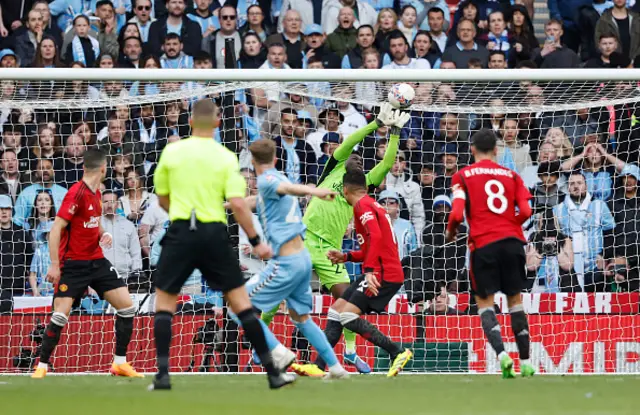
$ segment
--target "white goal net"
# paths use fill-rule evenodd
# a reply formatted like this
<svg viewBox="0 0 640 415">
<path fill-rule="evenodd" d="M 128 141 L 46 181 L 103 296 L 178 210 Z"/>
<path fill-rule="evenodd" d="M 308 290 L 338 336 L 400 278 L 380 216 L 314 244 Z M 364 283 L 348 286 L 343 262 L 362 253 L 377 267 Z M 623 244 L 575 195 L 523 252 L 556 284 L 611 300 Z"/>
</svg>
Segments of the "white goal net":
<svg viewBox="0 0 640 415">
<path fill-rule="evenodd" d="M 114 235 L 114 247 L 104 253 L 125 280 L 139 309 L 127 358 L 138 371 L 151 372 L 156 368 L 153 335 L 153 275 L 168 219 L 153 192 L 153 172 L 165 145 L 190 136 L 190 107 L 198 98 L 213 98 L 221 109 L 221 125 L 211 136 L 237 153 L 250 192 L 256 191 L 247 145 L 259 138 L 275 139 L 278 149 L 278 168 L 297 183 L 317 184 L 325 165 L 344 138 L 370 124 L 393 83 L 409 82 L 416 92 L 410 120 L 401 133 L 397 160 L 385 160 L 390 131 L 372 128 L 353 150 L 362 156 L 366 172 L 381 162 L 390 168 L 373 195 L 391 214 L 407 282 L 384 313 L 367 317 L 394 340 L 414 350 L 415 358 L 405 369 L 412 372 L 493 373 L 500 369 L 494 353 L 485 340 L 472 296 L 464 224 L 459 241 L 444 244 L 452 174 L 472 162 L 469 137 L 484 127 L 498 134 L 498 163 L 517 171 L 531 190 L 534 216 L 525 226 L 528 281 L 523 303 L 530 319 L 532 363 L 543 373 L 640 373 L 640 278 L 638 260 L 640 222 L 638 185 L 640 144 L 640 72 L 583 70 L 352 71 L 148 70 L 2 70 L 0 74 L 0 127 L 2 134 L 2 156 L 0 162 L 0 373 L 27 372 L 34 362 L 51 309 L 54 288 L 44 277 L 49 263 L 47 231 L 67 189 L 82 176 L 82 153 L 90 146 L 98 146 L 109 155 L 109 172 L 103 188 L 103 226 Z M 182 291 L 174 324 L 171 371 L 256 372 L 240 329 L 228 320 L 220 294 L 210 290 L 196 272 Z M 55 372 L 107 372 L 114 350 L 114 311 L 91 291 L 77 301 L 51 362 Z M 273 333 L 303 361 L 314 361 L 315 355 L 282 308 L 272 323 Z M 388 355 L 358 337 L 357 351 L 377 372 L 388 369 Z M 246 275 L 260 271 L 262 262 L 244 254 L 248 241 L 232 223 L 230 230 Z M 506 299 L 498 295 L 496 302 L 507 350 L 517 355 L 510 327 Z M 314 281 L 314 316 L 323 326 L 332 298 Z M 343 237 L 343 249 L 358 248 L 352 227 Z M 346 266 L 352 280 L 362 273 L 357 263 Z"/>
</svg>

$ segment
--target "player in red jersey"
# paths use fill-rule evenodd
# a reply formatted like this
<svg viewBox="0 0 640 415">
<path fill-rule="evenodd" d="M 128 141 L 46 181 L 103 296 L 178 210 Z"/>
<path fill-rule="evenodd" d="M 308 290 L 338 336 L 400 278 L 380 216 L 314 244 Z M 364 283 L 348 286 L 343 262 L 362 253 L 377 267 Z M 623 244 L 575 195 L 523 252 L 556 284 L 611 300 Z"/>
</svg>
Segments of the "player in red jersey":
<svg viewBox="0 0 640 415">
<path fill-rule="evenodd" d="M 395 377 L 412 357 L 412 352 L 393 342 L 376 327 L 359 316 L 373 312 L 383 312 L 388 303 L 402 286 L 404 281 L 404 272 L 397 253 L 397 243 L 390 218 L 384 209 L 372 198 L 367 195 L 366 177 L 362 171 L 346 172 L 343 181 L 343 193 L 346 200 L 354 209 L 354 220 L 360 251 L 344 252 L 332 250 L 326 255 L 335 264 L 350 262 L 362 262 L 365 275 L 357 279 L 344 293 L 330 309 L 325 333 L 331 345 L 335 346 L 340 339 L 343 327 L 359 334 L 365 339 L 388 352 L 392 363 L 387 377 Z M 319 359 L 316 363 L 321 369 L 325 364 Z"/>
<path fill-rule="evenodd" d="M 507 295 L 512 327 L 519 352 L 522 376 L 532 376 L 535 372 L 529 361 L 529 325 L 522 305 L 521 294 L 526 278 L 523 224 L 532 214 L 529 201 L 532 197 L 518 174 L 501 166 L 494 161 L 497 154 L 495 133 L 484 128 L 472 136 L 472 152 L 476 162 L 456 173 L 452 179 L 453 204 L 446 233 L 447 243 L 454 240 L 458 226 L 463 222 L 465 215 L 469 226 L 468 244 L 470 253 L 469 273 L 485 336 L 498 355 L 504 378 L 514 378 L 513 361 L 505 351 L 499 326 L 494 309 L 494 294 L 500 291 Z"/>
<path fill-rule="evenodd" d="M 44 378 L 47 372 L 50 357 L 59 341 L 62 330 L 67 323 L 74 300 L 82 296 L 89 286 L 112 305 L 116 311 L 116 320 L 115 324 L 116 340 L 114 360 L 110 372 L 115 375 L 130 377 L 142 377 L 126 361 L 126 353 L 133 329 L 133 321 L 136 311 L 124 281 L 118 277 L 115 269 L 102 253 L 101 245 L 109 247 L 112 242 L 112 236 L 104 231 L 101 225 L 102 206 L 99 188 L 106 175 L 107 164 L 105 154 L 98 150 L 90 149 L 84 153 L 84 168 L 83 179 L 72 186 L 65 196 L 50 232 L 49 241 L 51 264 L 47 273 L 47 279 L 55 285 L 52 317 L 45 331 L 40 354 L 40 363 L 31 378 Z"/>
</svg>

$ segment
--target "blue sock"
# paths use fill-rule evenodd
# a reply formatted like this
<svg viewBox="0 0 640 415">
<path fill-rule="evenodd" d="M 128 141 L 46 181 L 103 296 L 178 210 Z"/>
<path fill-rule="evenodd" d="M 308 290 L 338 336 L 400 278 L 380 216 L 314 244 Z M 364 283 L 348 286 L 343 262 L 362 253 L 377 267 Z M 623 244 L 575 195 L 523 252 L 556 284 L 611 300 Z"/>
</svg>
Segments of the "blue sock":
<svg viewBox="0 0 640 415">
<path fill-rule="evenodd" d="M 296 322 L 295 325 L 309 341 L 314 348 L 315 348 L 319 355 L 329 367 L 334 366 L 338 361 L 333 349 L 324 333 L 310 317 L 305 322 L 301 323 Z"/>
<path fill-rule="evenodd" d="M 265 323 L 261 320 L 259 320 L 260 323 L 263 329 L 264 334 L 265 338 L 268 348 L 271 352 L 274 348 L 280 344 L 280 343 L 273 334 Z"/>
</svg>

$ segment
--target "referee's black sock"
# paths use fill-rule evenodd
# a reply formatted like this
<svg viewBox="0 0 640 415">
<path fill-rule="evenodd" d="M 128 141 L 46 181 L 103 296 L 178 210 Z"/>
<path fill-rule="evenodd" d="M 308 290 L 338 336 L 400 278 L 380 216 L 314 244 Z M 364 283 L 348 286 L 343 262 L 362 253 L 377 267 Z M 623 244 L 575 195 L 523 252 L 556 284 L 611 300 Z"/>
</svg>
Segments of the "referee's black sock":
<svg viewBox="0 0 640 415">
<path fill-rule="evenodd" d="M 172 334 L 171 325 L 172 327 L 172 313 L 165 311 L 159 311 L 155 313 L 154 324 L 154 331 L 156 347 L 157 359 L 158 375 L 164 375 L 169 373 L 169 352 Z"/>
<path fill-rule="evenodd" d="M 520 304 L 510 308 L 512 330 L 515 337 L 517 346 L 519 351 L 519 358 L 522 360 L 527 360 L 530 356 L 530 340 L 528 320 L 523 308 L 522 304 Z"/>
<path fill-rule="evenodd" d="M 481 322 L 483 330 L 488 341 L 498 356 L 505 351 L 501 334 L 501 330 L 494 309 L 492 308 L 484 308 L 477 310 L 481 318 Z"/>
<path fill-rule="evenodd" d="M 237 314 L 237 317 L 240 321 L 245 334 L 245 335 L 258 355 L 263 366 L 269 375 L 278 375 L 279 373 L 275 368 L 273 364 L 271 354 L 268 348 L 264 333 L 261 325 L 252 308 L 250 308 Z"/>
<path fill-rule="evenodd" d="M 386 351 L 390 356 L 393 361 L 398 354 L 402 353 L 403 349 L 389 338 L 379 331 L 379 329 L 371 323 L 353 313 L 341 313 L 341 318 L 344 327 L 356 333 L 360 334 L 363 338 Z"/>
</svg>

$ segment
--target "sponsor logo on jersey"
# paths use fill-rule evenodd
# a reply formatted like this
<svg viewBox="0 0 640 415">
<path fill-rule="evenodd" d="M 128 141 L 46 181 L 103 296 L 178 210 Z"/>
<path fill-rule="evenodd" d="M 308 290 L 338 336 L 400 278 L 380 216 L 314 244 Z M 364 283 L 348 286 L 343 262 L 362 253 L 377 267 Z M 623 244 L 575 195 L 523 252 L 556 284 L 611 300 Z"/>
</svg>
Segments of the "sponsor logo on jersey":
<svg viewBox="0 0 640 415">
<path fill-rule="evenodd" d="M 92 216 L 88 222 L 84 222 L 84 228 L 88 229 L 95 228 L 99 227 L 100 221 L 100 217 L 96 216 Z"/>
<path fill-rule="evenodd" d="M 367 224 L 366 223 L 374 218 L 373 212 L 366 212 L 360 216 L 360 220 L 362 224 L 363 225 Z"/>
</svg>

